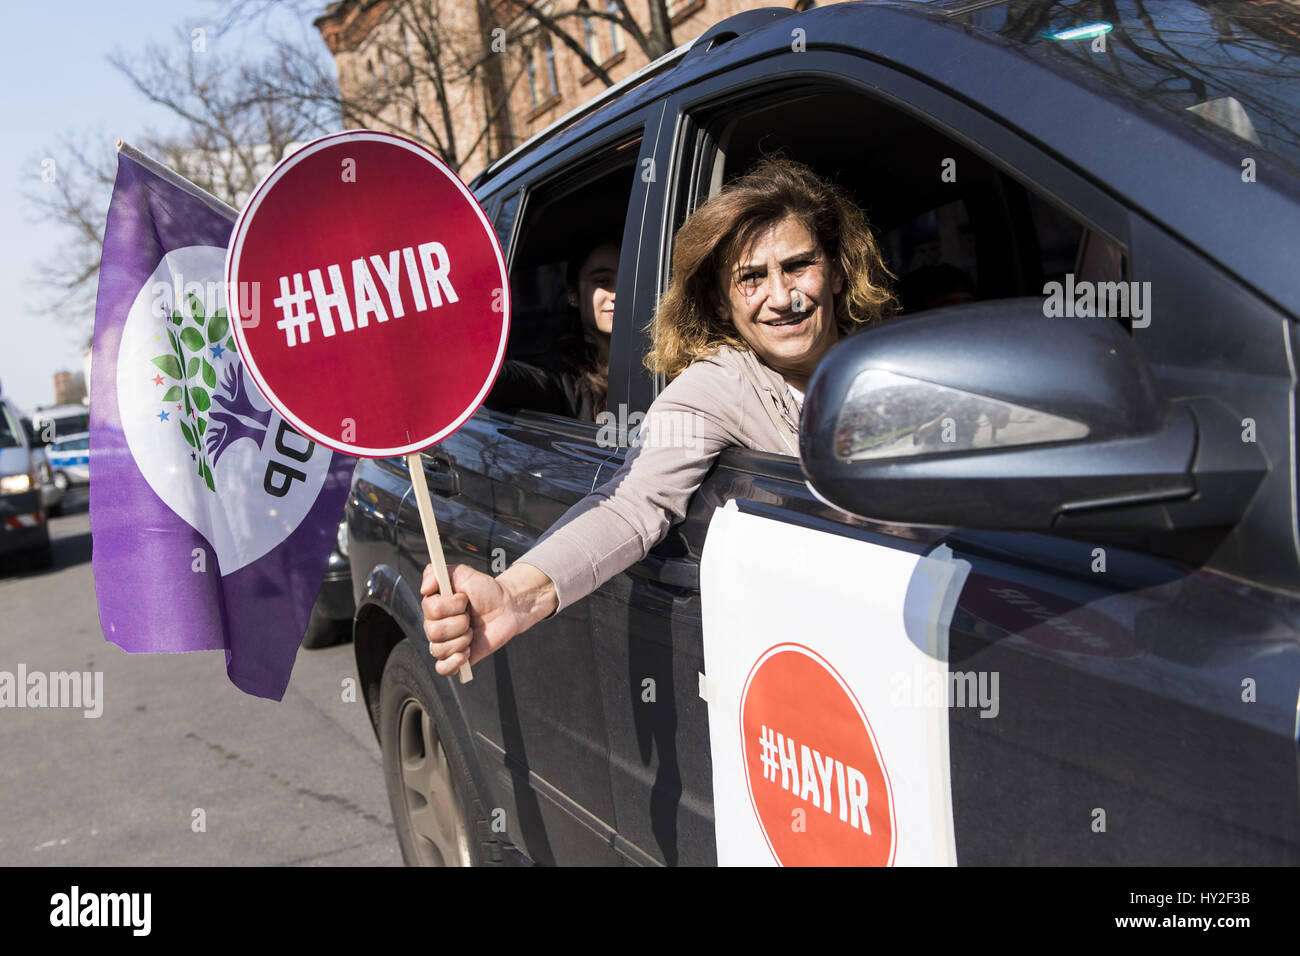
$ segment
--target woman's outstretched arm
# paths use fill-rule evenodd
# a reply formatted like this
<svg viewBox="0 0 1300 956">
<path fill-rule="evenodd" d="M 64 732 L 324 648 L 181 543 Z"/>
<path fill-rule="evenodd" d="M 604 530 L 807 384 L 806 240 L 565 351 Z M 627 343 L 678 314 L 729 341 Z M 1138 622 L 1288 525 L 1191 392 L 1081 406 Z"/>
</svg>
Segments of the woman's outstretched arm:
<svg viewBox="0 0 1300 956">
<path fill-rule="evenodd" d="M 460 564 L 450 570 L 453 596 L 440 596 L 432 569 L 426 566 L 421 589 L 426 634 L 440 674 L 453 674 L 466 659 L 475 664 L 536 623 L 575 602 L 645 556 L 685 514 L 690 500 L 722 448 L 743 443 L 744 382 L 734 366 L 706 360 L 696 363 L 670 384 L 652 405 L 622 468 L 599 488 L 575 504 L 510 569 L 495 577 Z"/>
<path fill-rule="evenodd" d="M 517 563 L 495 578 L 464 565 L 455 565 L 448 569 L 454 593 L 448 597 L 440 594 L 436 575 L 431 566 L 426 566 L 421 586 L 424 627 L 432 654 L 437 658 L 436 671 L 444 676 L 456 673 L 464 662 L 475 663 L 501 647 L 512 638 L 553 613 L 558 605 L 554 585 L 546 574 L 524 562 Z"/>
</svg>

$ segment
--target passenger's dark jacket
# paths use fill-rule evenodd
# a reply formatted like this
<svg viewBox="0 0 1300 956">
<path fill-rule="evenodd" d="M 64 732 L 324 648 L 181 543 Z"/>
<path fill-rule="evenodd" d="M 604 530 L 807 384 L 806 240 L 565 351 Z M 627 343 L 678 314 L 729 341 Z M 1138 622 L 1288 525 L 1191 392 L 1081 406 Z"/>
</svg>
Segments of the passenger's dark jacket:
<svg viewBox="0 0 1300 956">
<path fill-rule="evenodd" d="M 585 356 L 586 347 L 582 337 L 574 335 L 558 340 L 553 350 L 544 355 L 506 359 L 485 405 L 492 409 L 502 411 L 525 409 L 567 416 L 593 423 L 604 406 L 604 396 L 593 389 L 581 361 Z"/>
</svg>

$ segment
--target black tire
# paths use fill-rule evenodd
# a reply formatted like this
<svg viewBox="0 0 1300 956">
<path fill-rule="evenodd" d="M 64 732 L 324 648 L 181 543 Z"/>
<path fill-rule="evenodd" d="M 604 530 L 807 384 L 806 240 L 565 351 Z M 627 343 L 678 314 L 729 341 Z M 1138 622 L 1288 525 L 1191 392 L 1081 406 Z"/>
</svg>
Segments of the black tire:
<svg viewBox="0 0 1300 956">
<path fill-rule="evenodd" d="M 28 566 L 32 569 L 37 570 L 47 569 L 53 566 L 54 560 L 52 544 L 47 532 L 44 544 L 29 553 L 27 557 Z"/>
<path fill-rule="evenodd" d="M 71 482 L 65 472 L 59 471 L 55 471 L 53 475 L 53 483 L 60 493 L 60 498 L 59 503 L 48 508 L 48 514 L 55 517 L 64 515 L 64 507 L 63 502 L 71 486 Z"/>
<path fill-rule="evenodd" d="M 349 636 L 347 622 L 329 618 L 321 612 L 319 604 L 313 606 L 308 625 L 300 646 L 307 649 L 318 649 L 337 645 L 346 641 Z"/>
<path fill-rule="evenodd" d="M 434 673 L 426 650 L 405 639 L 394 648 L 385 665 L 380 692 L 380 736 L 386 786 L 403 860 L 409 866 L 501 865 L 501 850 L 468 771 L 466 761 L 454 735 L 438 732 L 449 725 L 435 689 L 434 680 L 445 680 Z"/>
</svg>

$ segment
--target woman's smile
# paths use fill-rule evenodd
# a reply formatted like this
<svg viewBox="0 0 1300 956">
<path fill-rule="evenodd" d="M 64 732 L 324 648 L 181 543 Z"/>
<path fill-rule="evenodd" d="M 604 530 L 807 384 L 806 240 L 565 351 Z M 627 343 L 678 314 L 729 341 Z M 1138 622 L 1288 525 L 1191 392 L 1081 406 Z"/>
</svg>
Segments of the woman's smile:
<svg viewBox="0 0 1300 956">
<path fill-rule="evenodd" d="M 828 266 L 824 251 L 798 218 L 789 215 L 762 232 L 742 262 L 735 265 L 726 282 L 732 325 L 760 359 L 781 373 L 791 383 L 801 388 L 822 356 L 838 339 L 833 297 L 842 289 L 842 279 Z"/>
</svg>

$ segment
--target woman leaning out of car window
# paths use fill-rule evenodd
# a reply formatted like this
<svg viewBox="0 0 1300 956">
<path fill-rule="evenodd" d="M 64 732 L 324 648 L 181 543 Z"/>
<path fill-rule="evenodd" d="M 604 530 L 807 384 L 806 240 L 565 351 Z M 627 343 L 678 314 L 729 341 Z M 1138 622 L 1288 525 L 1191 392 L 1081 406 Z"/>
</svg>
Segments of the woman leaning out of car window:
<svg viewBox="0 0 1300 956">
<path fill-rule="evenodd" d="M 675 236 L 671 282 L 654 321 L 647 366 L 672 380 L 652 404 L 621 469 L 599 488 L 573 506 L 510 568 L 494 577 L 460 564 L 449 569 L 454 593 L 441 596 L 432 567 L 425 568 L 422 585 L 425 632 L 440 675 L 454 674 L 464 662 L 478 663 L 517 635 L 583 597 L 642 558 L 684 517 L 689 501 L 720 451 L 732 445 L 781 454 L 797 454 L 798 423 L 804 388 L 820 360 L 841 337 L 896 310 L 879 249 L 860 210 L 839 190 L 799 163 L 768 158 L 691 214 Z"/>
</svg>

